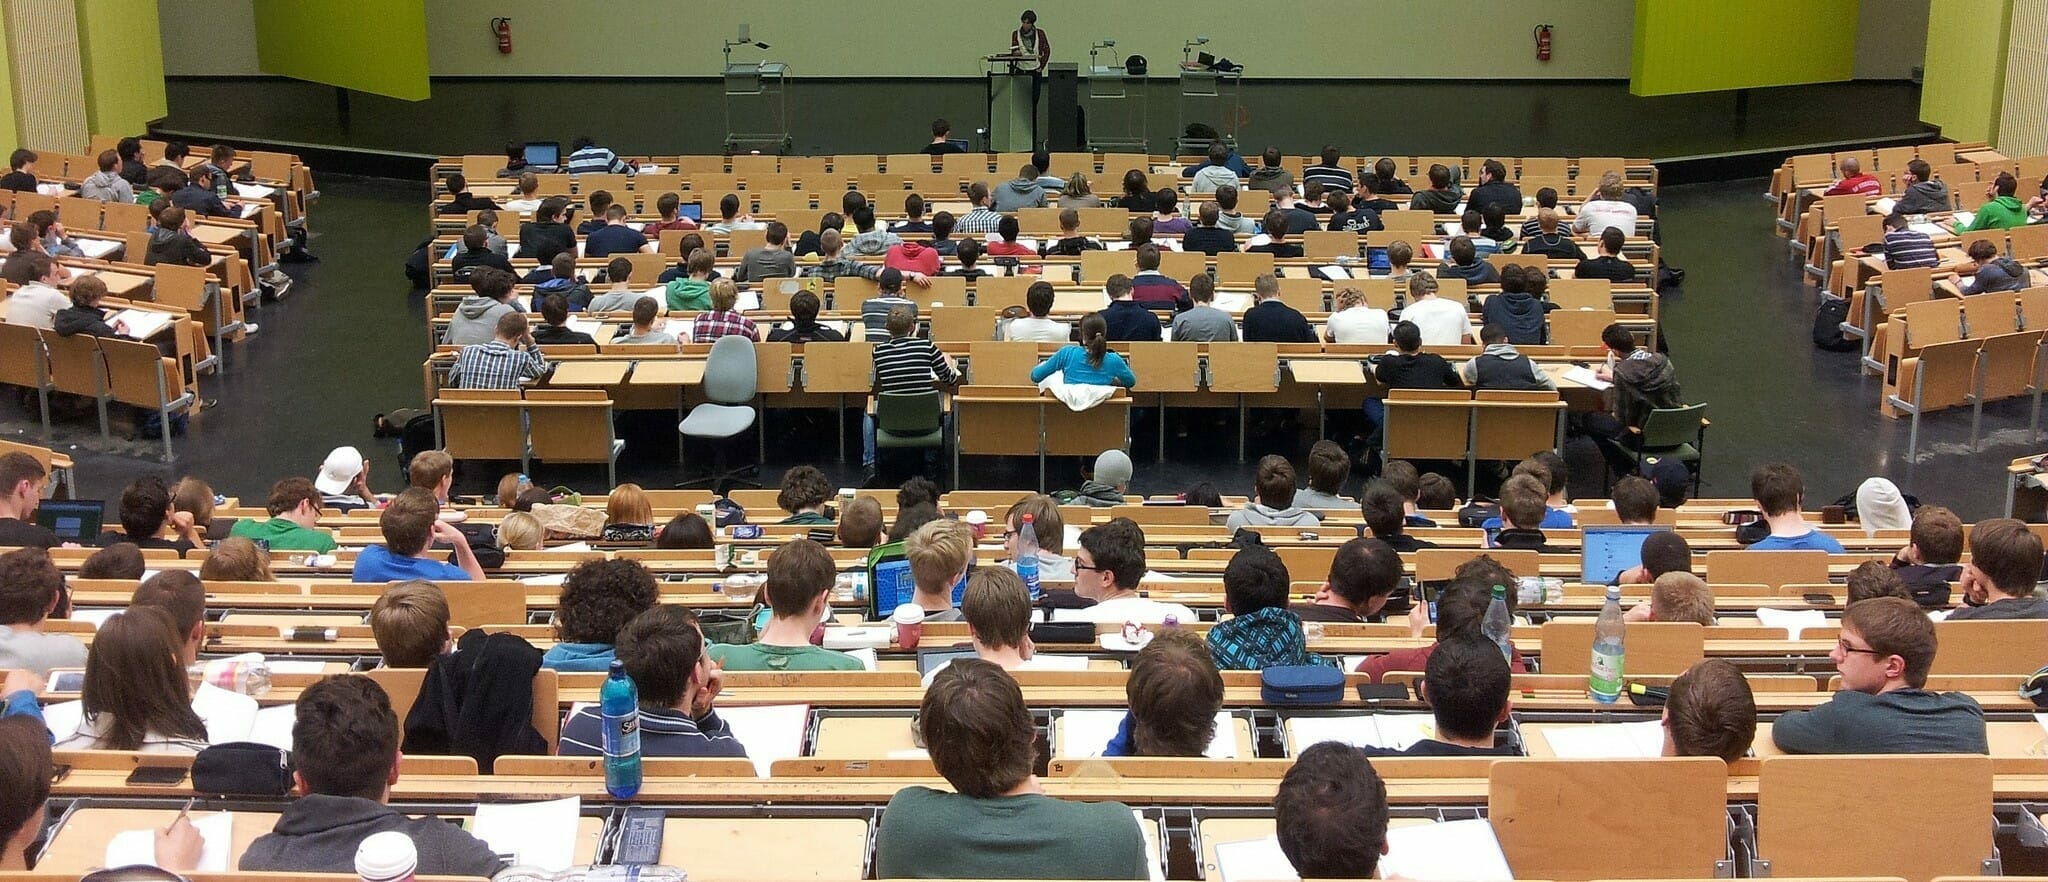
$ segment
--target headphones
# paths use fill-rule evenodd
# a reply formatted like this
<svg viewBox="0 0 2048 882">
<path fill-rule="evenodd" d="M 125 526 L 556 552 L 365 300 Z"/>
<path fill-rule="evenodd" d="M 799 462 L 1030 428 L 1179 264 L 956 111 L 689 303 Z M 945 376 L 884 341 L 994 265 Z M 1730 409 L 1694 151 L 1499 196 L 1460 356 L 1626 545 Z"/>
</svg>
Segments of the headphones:
<svg viewBox="0 0 2048 882">
<path fill-rule="evenodd" d="M 2048 708 L 2048 667 L 2043 667 L 2027 677 L 2023 682 L 2019 691 L 2020 696 L 2031 700 L 2037 707 Z"/>
</svg>

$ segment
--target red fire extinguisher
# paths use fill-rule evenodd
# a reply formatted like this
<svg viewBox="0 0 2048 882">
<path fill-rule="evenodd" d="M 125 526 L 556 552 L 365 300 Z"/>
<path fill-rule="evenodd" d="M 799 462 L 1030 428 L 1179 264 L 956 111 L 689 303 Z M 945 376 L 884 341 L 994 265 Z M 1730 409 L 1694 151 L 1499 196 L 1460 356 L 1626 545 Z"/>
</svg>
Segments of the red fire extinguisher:
<svg viewBox="0 0 2048 882">
<path fill-rule="evenodd" d="M 1547 24 L 1537 25 L 1533 32 L 1536 44 L 1536 59 L 1545 63 L 1551 60 L 1552 52 L 1552 26 Z"/>
<path fill-rule="evenodd" d="M 510 26 L 510 19 L 506 17 L 491 18 L 490 28 L 496 37 L 498 45 L 498 50 L 502 54 L 511 54 L 513 50 Z"/>
</svg>

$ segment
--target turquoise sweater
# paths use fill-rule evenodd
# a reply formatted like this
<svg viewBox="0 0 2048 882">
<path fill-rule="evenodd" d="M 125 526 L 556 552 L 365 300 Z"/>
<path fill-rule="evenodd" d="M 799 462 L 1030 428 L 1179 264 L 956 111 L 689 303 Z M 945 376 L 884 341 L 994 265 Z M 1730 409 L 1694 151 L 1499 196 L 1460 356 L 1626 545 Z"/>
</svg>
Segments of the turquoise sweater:
<svg viewBox="0 0 2048 882">
<path fill-rule="evenodd" d="M 1057 370 L 1063 372 L 1065 382 L 1072 384 L 1105 385 L 1132 387 L 1136 381 L 1135 376 L 1121 355 L 1115 352 L 1106 352 L 1099 367 L 1090 364 L 1086 349 L 1079 344 L 1065 346 L 1031 372 L 1032 382 L 1041 382 Z"/>
</svg>

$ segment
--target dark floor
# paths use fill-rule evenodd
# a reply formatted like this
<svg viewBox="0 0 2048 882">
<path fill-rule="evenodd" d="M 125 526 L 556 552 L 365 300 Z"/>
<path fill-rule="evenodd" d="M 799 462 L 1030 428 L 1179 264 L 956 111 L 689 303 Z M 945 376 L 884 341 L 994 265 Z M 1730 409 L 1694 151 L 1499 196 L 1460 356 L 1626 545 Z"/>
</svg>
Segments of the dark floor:
<svg viewBox="0 0 2048 882">
<path fill-rule="evenodd" d="M 1857 376 L 1853 355 L 1817 352 L 1808 341 L 1814 300 L 1776 237 L 1760 180 L 1666 188 L 1663 229 L 1669 263 L 1689 271 L 1685 291 L 1667 298 L 1663 316 L 1688 399 L 1714 404 L 1705 471 L 1707 495 L 1744 496 L 1749 466 L 1775 458 L 1795 463 L 1806 473 L 1812 501 L 1849 493 L 1866 475 L 1886 475 L 1925 500 L 1947 504 L 1973 520 L 2002 510 L 2002 464 L 2036 448 L 2024 436 L 2028 409 L 2022 401 L 1987 408 L 1985 451 L 1967 453 L 1968 412 L 1932 415 L 1922 428 L 1923 462 L 1907 463 L 1905 425 L 1876 415 L 1877 381 Z M 322 179 L 314 250 L 323 260 L 288 269 L 301 280 L 285 301 L 255 311 L 262 333 L 229 349 L 226 370 L 204 381 L 205 392 L 222 403 L 194 419 L 173 465 L 156 464 L 146 443 L 103 444 L 88 419 L 61 422 L 58 446 L 78 459 L 81 494 L 96 498 L 115 497 L 124 483 L 143 473 L 204 476 L 221 492 L 259 500 L 278 476 L 311 474 L 330 447 L 350 443 L 370 454 L 377 488 L 396 489 L 395 446 L 370 436 L 372 414 L 421 404 L 421 363 L 427 350 L 418 295 L 408 295 L 399 262 L 421 236 L 424 184 L 330 177 Z M 1140 465 L 1135 492 L 1168 493 L 1207 479 L 1226 492 L 1249 492 L 1250 468 L 1236 463 L 1227 443 L 1174 452 L 1168 465 L 1149 463 L 1154 437 L 1148 429 L 1135 438 Z M 855 476 L 830 453 L 835 438 L 829 417 L 773 416 L 769 476 L 794 463 L 815 461 L 840 483 Z M 672 449 L 656 444 L 629 451 L 620 478 L 664 487 L 681 477 Z M 967 486 L 1011 487 L 1035 484 L 1035 464 L 1027 460 L 969 460 Z M 1576 438 L 1569 447 L 1578 494 L 1599 492 L 1592 447 Z M 595 489 L 604 482 L 599 468 L 540 468 L 538 480 Z M 1267 451 L 1302 457 L 1309 437 L 1254 439 L 1252 459 Z M 32 438 L 34 429 L 9 402 L 0 428 Z M 1072 463 L 1056 464 L 1048 482 L 1053 487 L 1074 486 Z M 466 481 L 479 491 L 496 476 L 481 468 Z M 669 420 L 656 417 L 653 434 L 666 443 Z M 692 450 L 693 469 L 705 460 Z"/>
<path fill-rule="evenodd" d="M 1751 90 L 1745 115 L 1730 93 L 1635 98 L 1624 81 L 1482 83 L 1461 81 L 1253 81 L 1243 87 L 1240 141 L 1250 151 L 1273 145 L 1305 155 L 1333 142 L 1353 154 L 1616 155 L 1662 159 L 1895 136 L 1919 131 L 1917 86 L 1907 82 L 1836 83 Z M 169 82 L 169 130 L 213 136 L 430 155 L 497 152 L 509 140 L 569 140 L 583 133 L 628 154 L 717 152 L 728 130 L 725 99 L 716 80 L 436 79 L 433 98 L 417 103 L 353 93 L 348 123 L 342 123 L 332 87 L 288 80 L 176 79 Z M 931 118 L 948 118 L 961 138 L 986 123 L 985 87 L 980 80 L 798 81 L 791 86 L 789 125 L 796 153 L 909 152 L 923 146 Z M 1133 128 L 1147 134 L 1152 152 L 1164 152 L 1187 121 L 1216 124 L 1228 115 L 1218 106 L 1182 106 L 1176 81 L 1157 81 L 1137 100 L 1083 105 L 1097 135 Z M 741 103 L 735 128 L 761 132 Z"/>
</svg>

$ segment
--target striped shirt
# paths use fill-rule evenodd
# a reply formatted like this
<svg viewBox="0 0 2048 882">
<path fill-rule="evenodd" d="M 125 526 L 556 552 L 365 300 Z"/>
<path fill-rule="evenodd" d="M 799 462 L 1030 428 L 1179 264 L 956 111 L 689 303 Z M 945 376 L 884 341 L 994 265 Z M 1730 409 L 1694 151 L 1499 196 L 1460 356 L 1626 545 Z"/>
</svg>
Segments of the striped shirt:
<svg viewBox="0 0 2048 882">
<path fill-rule="evenodd" d="M 594 173 L 618 173 L 631 174 L 633 170 L 610 149 L 592 145 L 576 151 L 571 155 L 565 172 L 571 175 Z"/>
<path fill-rule="evenodd" d="M 1884 236 L 1885 254 L 1887 266 L 1892 269 L 1899 269 L 1937 266 L 1940 262 L 1939 256 L 1928 235 L 1909 229 L 1887 229 Z"/>
<path fill-rule="evenodd" d="M 1354 180 L 1351 172 L 1340 167 L 1334 166 L 1314 165 L 1304 169 L 1302 180 L 1304 185 L 1310 182 L 1319 182 L 1323 185 L 1325 193 L 1338 192 L 1351 193 L 1354 188 Z"/>
<path fill-rule="evenodd" d="M 643 756 L 694 757 L 746 757 L 745 746 L 732 734 L 728 724 L 712 710 L 701 720 L 692 721 L 685 713 L 673 709 L 652 707 L 642 704 L 639 713 L 641 752 Z M 576 710 L 563 725 L 559 754 L 566 756 L 602 756 L 603 719 L 599 707 L 585 706 Z"/>
<path fill-rule="evenodd" d="M 865 339 L 869 342 L 880 343 L 890 339 L 886 324 L 889 313 L 898 305 L 908 306 L 914 318 L 919 310 L 914 301 L 898 296 L 882 296 L 864 301 L 861 306 L 861 315 L 865 333 Z"/>
<path fill-rule="evenodd" d="M 897 337 L 877 345 L 872 352 L 878 392 L 922 392 L 932 390 L 935 379 L 947 383 L 956 382 L 958 376 L 942 354 L 929 340 L 915 337 Z"/>
<path fill-rule="evenodd" d="M 959 218 L 954 229 L 954 233 L 986 233 L 996 231 L 1004 215 L 986 207 L 977 207 Z"/>
<path fill-rule="evenodd" d="M 548 373 L 551 367 L 537 349 L 513 349 L 501 340 L 494 339 L 486 343 L 466 346 L 459 351 L 448 378 L 457 389 L 519 389 L 522 380 L 536 380 Z"/>
</svg>

